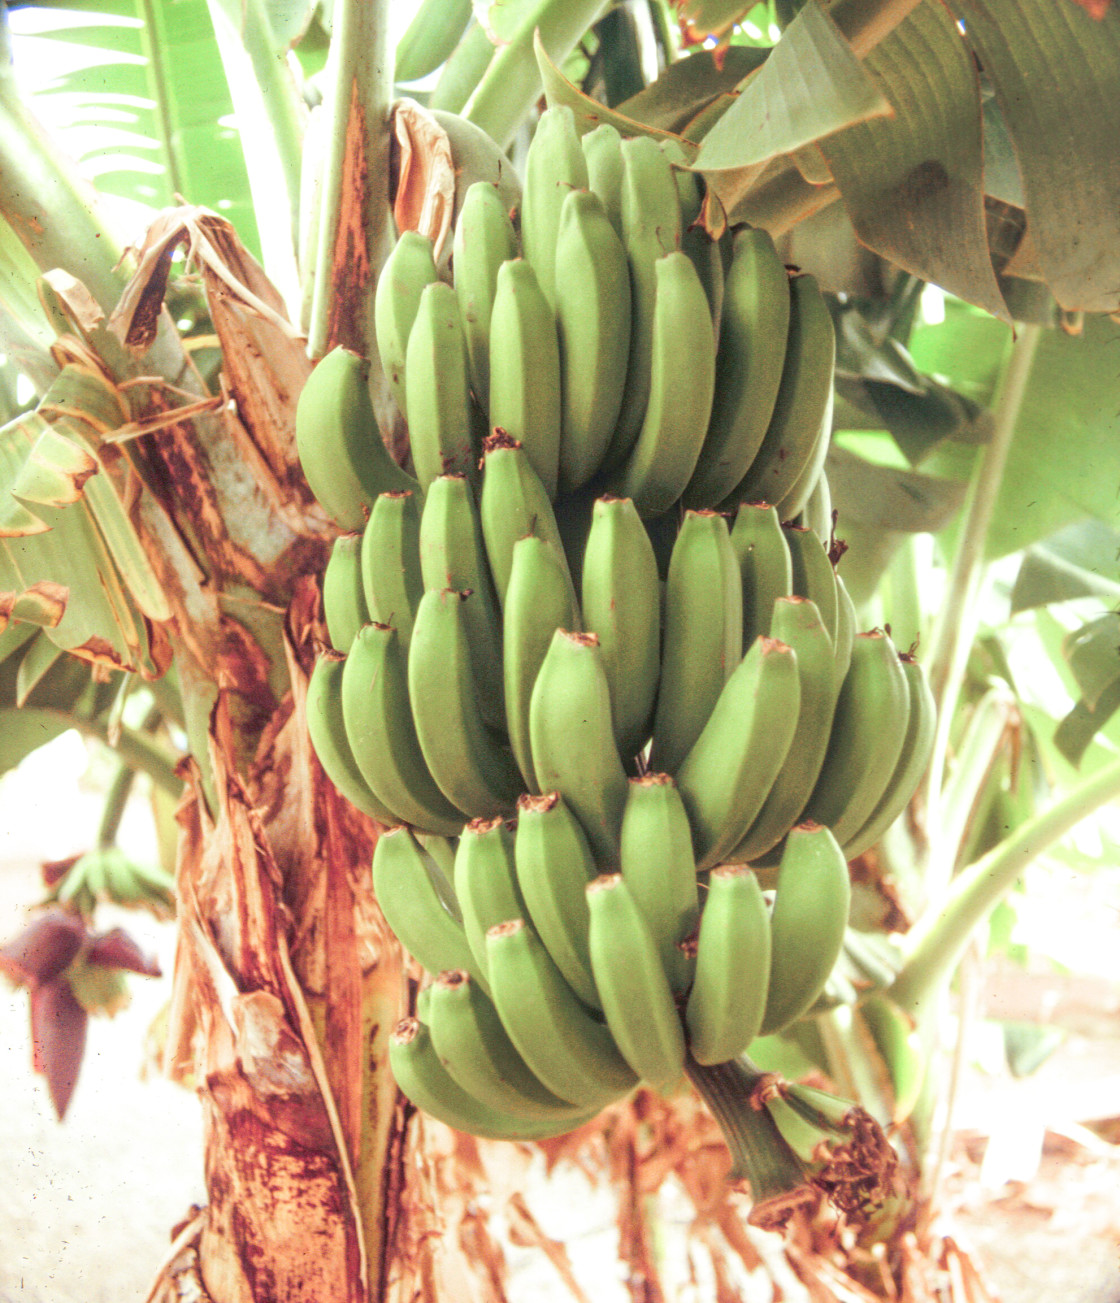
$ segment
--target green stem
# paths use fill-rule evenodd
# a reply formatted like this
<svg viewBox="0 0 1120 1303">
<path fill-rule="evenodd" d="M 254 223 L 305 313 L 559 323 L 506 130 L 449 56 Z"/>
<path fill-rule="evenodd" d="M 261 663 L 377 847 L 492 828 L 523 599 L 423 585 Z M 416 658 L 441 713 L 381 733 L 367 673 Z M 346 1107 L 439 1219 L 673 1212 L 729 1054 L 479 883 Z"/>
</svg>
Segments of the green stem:
<svg viewBox="0 0 1120 1303">
<path fill-rule="evenodd" d="M 119 764 L 106 796 L 97 836 L 97 849 L 105 849 L 115 844 L 121 821 L 130 796 L 137 772 L 131 765 L 123 762 Z"/>
<path fill-rule="evenodd" d="M 175 145 L 176 138 L 165 66 L 165 48 L 159 39 L 159 19 L 154 0 L 140 0 L 139 11 L 142 20 L 141 33 L 141 46 L 147 61 L 148 83 L 154 103 L 154 110 L 159 126 L 159 144 L 166 172 L 167 185 L 171 195 L 187 193 L 179 153 Z"/>
<path fill-rule="evenodd" d="M 941 907 L 930 907 L 907 937 L 908 957 L 888 993 L 903 1009 L 915 1016 L 951 975 L 974 929 L 1031 862 L 1091 814 L 1120 796 L 1120 758 L 1089 777 L 1047 809 L 1020 826 L 1010 837 L 957 875 L 946 892 Z"/>
</svg>

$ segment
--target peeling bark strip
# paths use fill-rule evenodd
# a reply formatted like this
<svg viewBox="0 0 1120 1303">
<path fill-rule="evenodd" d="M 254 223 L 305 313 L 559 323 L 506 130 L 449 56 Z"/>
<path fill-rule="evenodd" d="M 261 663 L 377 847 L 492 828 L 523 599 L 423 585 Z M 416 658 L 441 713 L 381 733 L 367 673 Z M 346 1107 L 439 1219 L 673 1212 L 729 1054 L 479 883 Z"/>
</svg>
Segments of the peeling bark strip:
<svg viewBox="0 0 1120 1303">
<path fill-rule="evenodd" d="M 352 84 L 349 109 L 346 122 L 339 209 L 331 260 L 328 335 L 327 350 L 340 344 L 363 357 L 367 355 L 367 340 L 364 327 L 372 285 L 372 271 L 368 246 L 368 216 L 366 208 L 370 162 L 368 151 L 370 142 L 365 111 L 356 81 Z"/>
</svg>

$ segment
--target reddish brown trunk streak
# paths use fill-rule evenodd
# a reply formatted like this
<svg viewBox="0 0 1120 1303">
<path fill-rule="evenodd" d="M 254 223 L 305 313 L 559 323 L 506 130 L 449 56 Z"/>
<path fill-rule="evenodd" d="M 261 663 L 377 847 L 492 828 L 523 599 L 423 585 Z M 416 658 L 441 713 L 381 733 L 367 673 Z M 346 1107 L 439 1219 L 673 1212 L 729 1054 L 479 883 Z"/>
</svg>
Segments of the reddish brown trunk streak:
<svg viewBox="0 0 1120 1303">
<path fill-rule="evenodd" d="M 341 344 L 364 356 L 367 347 L 363 328 L 372 273 L 367 242 L 368 137 L 364 109 L 359 100 L 357 82 L 352 87 L 350 109 L 347 117 L 339 218 L 330 270 L 332 285 L 327 350 Z"/>
</svg>

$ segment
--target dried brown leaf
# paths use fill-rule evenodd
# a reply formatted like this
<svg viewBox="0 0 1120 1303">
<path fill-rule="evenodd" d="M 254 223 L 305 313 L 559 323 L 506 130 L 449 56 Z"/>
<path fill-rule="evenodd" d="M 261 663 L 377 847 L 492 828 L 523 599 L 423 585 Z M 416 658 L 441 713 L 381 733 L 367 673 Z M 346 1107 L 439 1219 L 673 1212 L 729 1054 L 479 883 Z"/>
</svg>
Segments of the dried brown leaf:
<svg viewBox="0 0 1120 1303">
<path fill-rule="evenodd" d="M 447 133 L 432 114 L 410 99 L 396 101 L 393 111 L 394 155 L 396 184 L 393 203 L 394 217 L 398 231 L 416 230 L 433 241 L 437 263 L 452 224 L 455 199 L 455 172 L 450 140 Z"/>
</svg>

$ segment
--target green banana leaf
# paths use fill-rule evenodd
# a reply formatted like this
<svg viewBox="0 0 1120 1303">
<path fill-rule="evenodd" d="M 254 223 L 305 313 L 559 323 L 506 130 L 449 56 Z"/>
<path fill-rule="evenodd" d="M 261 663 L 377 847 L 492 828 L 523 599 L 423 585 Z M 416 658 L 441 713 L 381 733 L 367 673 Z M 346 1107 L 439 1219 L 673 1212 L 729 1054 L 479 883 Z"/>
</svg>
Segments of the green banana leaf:
<svg viewBox="0 0 1120 1303">
<path fill-rule="evenodd" d="M 1100 596 L 1120 606 L 1120 532 L 1099 521 L 1084 521 L 1068 527 L 1025 553 L 1011 592 L 1011 613 L 1086 596 Z"/>
</svg>

